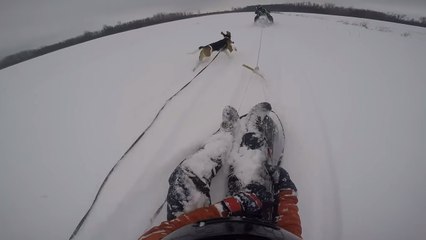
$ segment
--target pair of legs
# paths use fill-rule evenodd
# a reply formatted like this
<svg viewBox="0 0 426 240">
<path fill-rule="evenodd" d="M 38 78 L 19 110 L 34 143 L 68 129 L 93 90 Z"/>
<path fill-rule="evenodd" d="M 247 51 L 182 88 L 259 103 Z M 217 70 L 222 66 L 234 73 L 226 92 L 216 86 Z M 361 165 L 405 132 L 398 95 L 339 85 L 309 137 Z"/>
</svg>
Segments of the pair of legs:
<svg viewBox="0 0 426 240">
<path fill-rule="evenodd" d="M 219 131 L 210 137 L 204 146 L 194 153 L 183 160 L 177 167 L 169 178 L 170 185 L 167 197 L 167 219 L 171 220 L 182 214 L 211 204 L 210 191 L 210 184 L 213 178 L 223 165 L 223 161 L 227 160 L 230 167 L 228 178 L 228 194 L 232 196 L 242 192 L 255 194 L 263 203 L 269 203 L 273 206 L 275 193 L 284 188 L 296 190 L 295 186 L 284 169 L 279 166 L 279 162 L 273 159 L 274 140 L 279 132 L 274 122 L 269 116 L 271 109 L 270 103 L 259 103 L 252 108 L 245 118 L 240 119 L 236 110 L 229 106 L 225 107 L 222 114 L 223 120 Z M 271 219 L 272 209 L 265 209 L 258 217 Z"/>
</svg>

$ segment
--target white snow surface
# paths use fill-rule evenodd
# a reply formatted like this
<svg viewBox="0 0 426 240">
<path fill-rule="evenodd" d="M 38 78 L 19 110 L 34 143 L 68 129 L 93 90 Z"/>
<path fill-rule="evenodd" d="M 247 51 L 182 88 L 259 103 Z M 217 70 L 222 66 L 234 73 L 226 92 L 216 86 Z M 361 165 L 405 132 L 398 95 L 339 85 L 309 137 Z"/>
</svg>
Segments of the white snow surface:
<svg viewBox="0 0 426 240">
<path fill-rule="evenodd" d="M 297 186 L 304 239 L 421 239 L 425 237 L 426 195 L 426 29 L 417 27 L 364 19 L 294 13 L 274 14 L 275 24 L 266 28 L 253 25 L 251 13 L 235 13 L 194 18 L 147 27 L 87 42 L 33 59 L 0 71 L 0 239 L 67 239 L 88 208 L 105 176 L 126 150 L 147 127 L 167 99 L 194 77 L 193 67 L 198 56 L 187 54 L 198 47 L 220 39 L 220 31 L 231 31 L 238 52 L 222 54 L 186 88 L 168 103 L 153 125 L 111 175 L 94 209 L 75 239 L 137 239 L 149 226 L 149 220 L 166 197 L 170 172 L 186 157 L 192 153 L 219 128 L 223 106 L 233 105 L 242 115 L 258 102 L 269 101 L 282 120 L 286 131 L 286 148 L 284 164 Z M 256 66 L 262 28 L 263 32 L 258 65 L 265 81 L 240 65 L 245 64 Z M 164 209 L 156 222 L 166 219 Z M 225 177 L 222 172 L 213 187 Z M 214 196 L 214 202 L 222 196 Z"/>
</svg>

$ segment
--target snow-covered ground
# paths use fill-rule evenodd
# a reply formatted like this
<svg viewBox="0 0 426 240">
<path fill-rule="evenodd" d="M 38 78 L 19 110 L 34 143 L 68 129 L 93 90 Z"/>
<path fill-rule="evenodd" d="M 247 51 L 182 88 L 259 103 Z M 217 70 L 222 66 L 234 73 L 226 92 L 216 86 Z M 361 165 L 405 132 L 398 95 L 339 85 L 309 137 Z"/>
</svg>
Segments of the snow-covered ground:
<svg viewBox="0 0 426 240">
<path fill-rule="evenodd" d="M 76 239 L 136 239 L 149 225 L 150 218 L 166 197 L 169 175 L 177 164 L 195 149 L 220 126 L 222 107 L 232 104 L 242 115 L 258 102 L 269 101 L 284 123 L 287 140 L 284 166 L 288 169 L 299 190 L 300 208 L 304 239 L 425 239 L 426 167 L 426 29 L 384 22 L 351 18 L 289 13 L 274 15 L 276 23 L 266 29 L 252 24 L 253 14 L 241 13 L 209 16 L 184 20 L 148 27 L 95 40 L 46 55 L 0 71 L 0 239 L 67 239 L 87 209 L 106 174 L 138 136 L 146 129 L 166 100 L 193 78 L 196 73 L 191 71 L 198 56 L 187 54 L 198 47 L 220 39 L 220 31 L 230 30 L 238 51 L 229 55 L 222 54 L 186 88 L 169 102 L 153 125 L 112 174 L 91 214 Z M 256 65 L 261 38 L 259 66 L 265 80 L 243 68 L 242 64 Z M 164 210 L 156 221 L 165 220 Z M 220 186 L 221 175 L 215 184 Z"/>
</svg>

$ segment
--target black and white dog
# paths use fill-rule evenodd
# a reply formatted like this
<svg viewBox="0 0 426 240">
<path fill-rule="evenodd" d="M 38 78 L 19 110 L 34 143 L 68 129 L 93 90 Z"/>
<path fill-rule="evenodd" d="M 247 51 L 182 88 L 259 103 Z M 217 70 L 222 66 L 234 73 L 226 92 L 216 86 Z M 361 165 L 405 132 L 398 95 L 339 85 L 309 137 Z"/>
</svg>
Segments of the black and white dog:
<svg viewBox="0 0 426 240">
<path fill-rule="evenodd" d="M 226 33 L 221 32 L 224 38 L 223 39 L 213 43 L 208 44 L 208 45 L 198 47 L 200 51 L 201 50 L 199 54 L 199 59 L 198 63 L 194 69 L 192 70 L 195 70 L 198 65 L 206 58 L 210 57 L 213 51 L 222 51 L 227 50 L 231 52 L 235 49 L 236 51 L 236 48 L 231 44 L 235 43 L 231 40 L 231 33 L 227 30 Z"/>
</svg>

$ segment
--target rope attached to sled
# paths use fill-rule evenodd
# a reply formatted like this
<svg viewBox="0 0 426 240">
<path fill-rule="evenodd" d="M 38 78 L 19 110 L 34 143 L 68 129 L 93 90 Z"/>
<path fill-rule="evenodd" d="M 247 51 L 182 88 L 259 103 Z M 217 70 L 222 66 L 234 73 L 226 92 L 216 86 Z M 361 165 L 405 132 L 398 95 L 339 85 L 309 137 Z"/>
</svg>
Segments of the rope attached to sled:
<svg viewBox="0 0 426 240">
<path fill-rule="evenodd" d="M 262 43 L 263 33 L 263 29 L 264 29 L 262 26 L 261 31 L 259 45 L 258 54 L 257 58 L 256 67 L 255 69 L 259 69 L 259 64 L 258 66 L 259 62 L 259 60 L 261 49 Z"/>
<path fill-rule="evenodd" d="M 148 126 L 131 145 L 126 151 L 114 165 L 104 179 L 96 194 L 94 199 L 83 217 L 78 224 L 69 238 L 69 240 L 72 240 L 77 234 L 87 218 L 91 212 L 94 206 L 97 201 L 99 196 L 107 181 L 111 174 L 125 157 L 134 147 L 151 127 L 158 118 L 160 114 L 169 102 L 183 90 L 205 70 L 213 61 L 217 58 L 221 51 L 219 51 L 210 62 L 204 67 L 187 83 L 181 88 L 177 92 L 167 99 L 163 105 L 157 113 L 154 118 Z M 160 211 L 164 204 L 160 206 Z M 158 215 L 158 213 L 157 212 L 154 214 Z"/>
<path fill-rule="evenodd" d="M 284 157 L 285 145 L 285 131 L 283 125 L 283 124 L 280 118 L 276 112 L 272 110 L 271 112 L 274 113 L 278 120 L 280 124 L 282 132 L 283 138 L 283 143 L 284 145 L 282 151 L 280 155 L 280 158 L 278 159 L 277 166 L 280 166 L 283 158 Z"/>
</svg>

